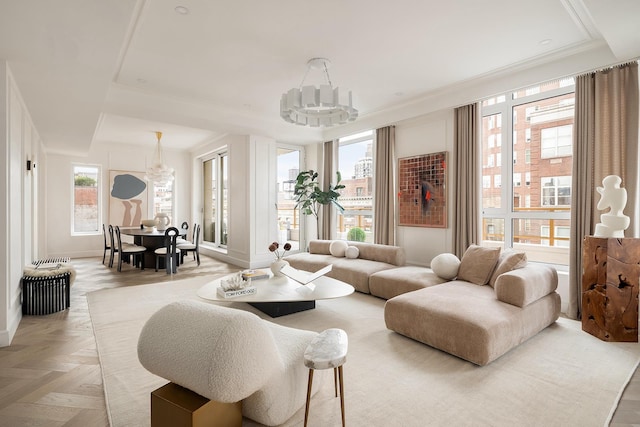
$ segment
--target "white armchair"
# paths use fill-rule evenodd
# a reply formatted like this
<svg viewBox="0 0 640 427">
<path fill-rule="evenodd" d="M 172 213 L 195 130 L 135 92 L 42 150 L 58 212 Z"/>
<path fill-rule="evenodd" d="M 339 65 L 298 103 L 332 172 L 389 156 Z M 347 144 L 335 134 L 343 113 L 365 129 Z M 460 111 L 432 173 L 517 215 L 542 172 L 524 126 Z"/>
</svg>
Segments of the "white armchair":
<svg viewBox="0 0 640 427">
<path fill-rule="evenodd" d="M 303 357 L 305 349 L 318 333 L 285 327 L 264 320 L 252 313 L 197 301 L 183 301 L 167 305 L 154 314 L 143 327 L 138 341 L 138 356 L 141 363 L 150 372 L 214 401 L 228 403 L 242 401 L 242 412 L 244 416 L 260 423 L 271 426 L 283 423 L 305 405 L 307 373 Z"/>
</svg>

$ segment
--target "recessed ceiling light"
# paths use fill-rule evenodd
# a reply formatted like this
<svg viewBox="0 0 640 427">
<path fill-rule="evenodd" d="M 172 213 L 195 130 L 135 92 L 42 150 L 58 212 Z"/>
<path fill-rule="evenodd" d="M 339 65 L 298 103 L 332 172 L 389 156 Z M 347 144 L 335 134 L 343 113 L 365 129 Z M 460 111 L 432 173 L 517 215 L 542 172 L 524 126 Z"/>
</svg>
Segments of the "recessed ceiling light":
<svg viewBox="0 0 640 427">
<path fill-rule="evenodd" d="M 551 43 L 552 41 L 552 39 L 544 39 L 539 42 L 540 45 L 547 45 Z"/>
<path fill-rule="evenodd" d="M 175 10 L 175 12 L 182 15 L 186 15 L 189 14 L 189 10 L 187 7 L 183 6 L 176 6 L 174 10 Z"/>
</svg>

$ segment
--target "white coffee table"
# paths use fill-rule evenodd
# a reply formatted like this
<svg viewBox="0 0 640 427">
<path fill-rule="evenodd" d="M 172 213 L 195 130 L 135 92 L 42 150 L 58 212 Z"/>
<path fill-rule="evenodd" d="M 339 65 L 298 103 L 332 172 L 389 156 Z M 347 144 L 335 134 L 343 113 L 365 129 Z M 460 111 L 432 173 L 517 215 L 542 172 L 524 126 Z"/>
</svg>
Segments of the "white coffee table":
<svg viewBox="0 0 640 427">
<path fill-rule="evenodd" d="M 217 294 L 217 290 L 223 277 L 214 280 L 206 284 L 197 291 L 198 296 L 207 300 L 223 302 L 244 302 L 248 303 L 272 317 L 277 317 L 315 308 L 315 300 L 338 298 L 354 293 L 354 287 L 339 280 L 323 276 L 316 279 L 308 285 L 303 285 L 285 276 L 276 277 L 272 276 L 268 279 L 254 280 L 252 284 L 256 286 L 257 290 L 255 294 L 231 298 L 224 298 Z"/>
</svg>

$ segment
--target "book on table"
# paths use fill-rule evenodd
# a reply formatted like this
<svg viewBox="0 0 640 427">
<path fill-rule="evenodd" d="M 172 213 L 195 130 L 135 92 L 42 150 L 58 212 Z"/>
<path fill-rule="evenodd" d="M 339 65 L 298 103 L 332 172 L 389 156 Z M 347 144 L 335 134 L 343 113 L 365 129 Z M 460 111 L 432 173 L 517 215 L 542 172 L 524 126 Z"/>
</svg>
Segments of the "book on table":
<svg viewBox="0 0 640 427">
<path fill-rule="evenodd" d="M 263 270 L 255 269 L 250 269 L 248 270 L 244 270 L 242 273 L 242 277 L 246 280 L 251 279 L 252 281 L 264 279 L 268 279 L 270 277 L 267 271 Z"/>
<path fill-rule="evenodd" d="M 332 270 L 332 264 L 329 265 L 313 273 L 301 270 L 298 270 L 290 266 L 283 267 L 280 271 L 287 276 L 292 279 L 304 285 L 306 285 L 310 283 L 314 280 L 324 275 Z"/>
</svg>

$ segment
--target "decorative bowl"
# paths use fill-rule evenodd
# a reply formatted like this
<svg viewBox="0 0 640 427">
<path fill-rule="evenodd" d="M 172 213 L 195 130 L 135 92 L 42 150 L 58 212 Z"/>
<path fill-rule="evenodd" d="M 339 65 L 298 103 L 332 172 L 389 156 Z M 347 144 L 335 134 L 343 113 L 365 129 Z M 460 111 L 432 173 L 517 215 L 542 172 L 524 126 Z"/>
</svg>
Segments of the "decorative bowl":
<svg viewBox="0 0 640 427">
<path fill-rule="evenodd" d="M 157 225 L 157 220 L 155 219 L 143 219 L 142 221 L 141 219 L 141 224 L 146 227 L 153 227 Z"/>
</svg>

